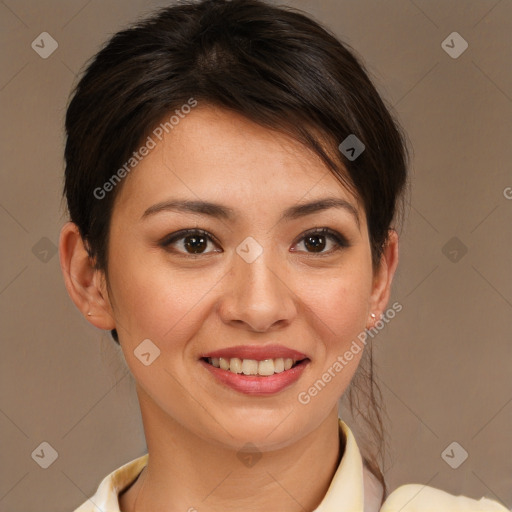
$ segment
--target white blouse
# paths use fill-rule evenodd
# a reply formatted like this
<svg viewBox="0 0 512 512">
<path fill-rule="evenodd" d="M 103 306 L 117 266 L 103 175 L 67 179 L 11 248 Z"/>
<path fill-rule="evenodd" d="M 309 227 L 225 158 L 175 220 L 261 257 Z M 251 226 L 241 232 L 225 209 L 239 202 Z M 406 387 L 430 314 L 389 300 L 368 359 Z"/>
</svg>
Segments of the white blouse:
<svg viewBox="0 0 512 512">
<path fill-rule="evenodd" d="M 391 493 L 379 510 L 382 487 L 364 466 L 356 441 L 349 427 L 340 418 L 339 422 L 340 432 L 345 438 L 345 450 L 326 494 L 320 504 L 313 512 L 380 512 L 431 512 L 509 512 L 504 506 L 492 500 L 482 497 L 479 501 L 462 496 L 455 496 L 440 490 L 420 484 L 410 484 L 402 485 Z M 119 494 L 133 483 L 147 464 L 148 453 L 120 467 L 104 478 L 93 496 L 73 512 L 120 512 L 119 501 Z"/>
</svg>

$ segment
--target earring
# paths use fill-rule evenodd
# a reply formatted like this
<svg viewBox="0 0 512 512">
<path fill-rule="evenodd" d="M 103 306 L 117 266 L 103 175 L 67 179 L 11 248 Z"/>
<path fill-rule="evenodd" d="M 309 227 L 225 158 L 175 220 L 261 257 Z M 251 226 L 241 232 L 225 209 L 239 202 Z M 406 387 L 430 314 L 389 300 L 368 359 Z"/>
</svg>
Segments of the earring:
<svg viewBox="0 0 512 512">
<path fill-rule="evenodd" d="M 87 316 L 92 316 L 92 314 L 93 313 L 89 312 L 88 311 Z"/>
<path fill-rule="evenodd" d="M 367 324 L 366 329 L 370 329 L 374 324 L 376 318 L 376 314 L 375 313 L 371 313 L 370 316 L 372 320 Z"/>
</svg>

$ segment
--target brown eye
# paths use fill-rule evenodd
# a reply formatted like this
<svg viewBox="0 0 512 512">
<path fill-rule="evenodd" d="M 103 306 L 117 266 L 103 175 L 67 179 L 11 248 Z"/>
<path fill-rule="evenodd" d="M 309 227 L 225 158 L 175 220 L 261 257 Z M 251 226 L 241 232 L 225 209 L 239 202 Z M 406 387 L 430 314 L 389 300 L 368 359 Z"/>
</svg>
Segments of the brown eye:
<svg viewBox="0 0 512 512">
<path fill-rule="evenodd" d="M 186 250 L 195 254 L 204 252 L 208 243 L 207 238 L 201 235 L 199 236 L 192 235 L 190 236 L 184 237 L 184 246 Z"/>
<path fill-rule="evenodd" d="M 165 248 L 177 253 L 193 255 L 209 254 L 213 252 L 222 252 L 218 250 L 211 250 L 207 251 L 209 244 L 216 245 L 213 240 L 213 237 L 206 232 L 199 230 L 185 230 L 172 234 L 162 241 L 160 245 Z"/>
<path fill-rule="evenodd" d="M 297 244 L 298 245 L 303 244 L 307 253 L 329 254 L 344 248 L 349 247 L 349 244 L 345 238 L 339 233 L 328 228 L 323 228 L 311 231 L 302 236 Z M 296 249 L 292 249 L 293 252 L 300 252 Z M 329 250 L 325 250 L 327 246 Z"/>
<path fill-rule="evenodd" d="M 313 252 L 322 252 L 326 245 L 326 237 L 322 235 L 310 235 L 304 238 L 304 244 L 307 249 Z"/>
</svg>

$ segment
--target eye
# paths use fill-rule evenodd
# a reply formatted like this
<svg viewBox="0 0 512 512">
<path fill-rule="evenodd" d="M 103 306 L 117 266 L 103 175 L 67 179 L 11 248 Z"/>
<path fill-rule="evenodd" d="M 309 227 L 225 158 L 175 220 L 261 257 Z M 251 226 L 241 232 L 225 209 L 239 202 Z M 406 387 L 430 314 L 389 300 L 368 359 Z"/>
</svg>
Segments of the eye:
<svg viewBox="0 0 512 512">
<path fill-rule="evenodd" d="M 203 230 L 197 229 L 189 229 L 176 232 L 169 235 L 160 242 L 161 246 L 174 252 L 192 256 L 222 252 L 213 235 Z M 349 247 L 349 244 L 344 236 L 337 232 L 328 228 L 317 228 L 307 232 L 296 242 L 291 250 L 293 252 L 306 252 L 312 254 L 329 254 L 337 251 L 343 248 Z M 218 249 L 207 251 L 209 244 Z M 295 249 L 302 244 L 306 251 Z"/>
<path fill-rule="evenodd" d="M 172 234 L 166 237 L 160 244 L 163 248 L 169 248 L 174 245 L 178 250 L 172 252 L 176 252 L 191 255 L 195 255 L 208 254 L 212 252 L 222 252 L 222 250 L 206 251 L 209 244 L 217 246 L 212 235 L 205 231 L 196 229 L 187 229 Z"/>
<path fill-rule="evenodd" d="M 317 229 L 319 228 L 306 232 L 299 240 L 298 245 L 302 244 L 306 248 L 306 252 L 326 254 L 335 252 L 343 248 L 349 247 L 349 244 L 344 236 L 337 232 L 328 228 Z M 330 240 L 331 248 L 325 252 L 324 250 L 328 245 Z M 297 249 L 290 249 L 294 252 L 297 252 Z"/>
</svg>

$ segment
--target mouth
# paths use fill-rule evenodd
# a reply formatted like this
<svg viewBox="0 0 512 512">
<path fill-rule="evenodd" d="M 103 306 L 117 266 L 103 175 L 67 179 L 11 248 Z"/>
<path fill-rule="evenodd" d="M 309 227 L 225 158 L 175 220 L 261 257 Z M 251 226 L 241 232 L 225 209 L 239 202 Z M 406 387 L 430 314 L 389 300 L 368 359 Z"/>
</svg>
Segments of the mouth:
<svg viewBox="0 0 512 512">
<path fill-rule="evenodd" d="M 238 346 L 221 349 L 208 353 L 202 354 L 199 361 L 216 383 L 244 394 L 256 396 L 267 396 L 276 394 L 293 385 L 298 381 L 312 360 L 306 354 L 281 345 L 240 345 Z"/>
<path fill-rule="evenodd" d="M 269 377 L 290 370 L 303 363 L 305 363 L 310 360 L 307 358 L 296 359 L 292 358 L 277 358 L 260 360 L 252 359 L 243 359 L 236 357 L 231 358 L 215 357 L 203 357 L 202 360 L 214 367 L 235 374 L 241 374 L 246 376 L 263 377 Z"/>
</svg>

